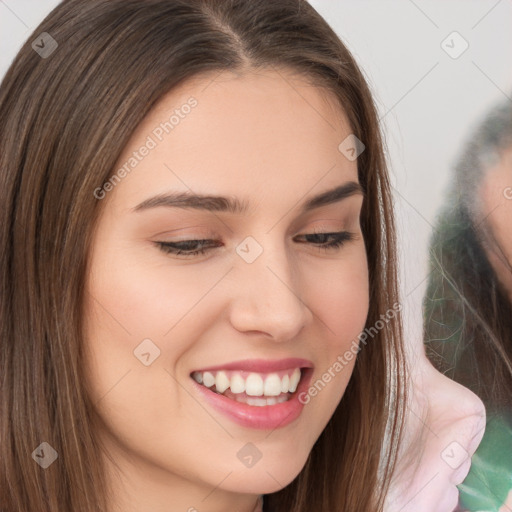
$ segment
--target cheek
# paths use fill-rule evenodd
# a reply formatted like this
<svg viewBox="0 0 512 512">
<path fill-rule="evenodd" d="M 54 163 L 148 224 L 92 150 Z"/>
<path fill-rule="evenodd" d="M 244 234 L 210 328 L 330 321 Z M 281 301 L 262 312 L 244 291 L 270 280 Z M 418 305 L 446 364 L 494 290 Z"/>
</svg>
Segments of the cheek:
<svg viewBox="0 0 512 512">
<path fill-rule="evenodd" d="M 489 220 L 491 225 L 492 233 L 499 248 L 499 252 L 498 257 L 503 256 L 512 265 L 512 232 L 510 228 L 510 219 L 512 219 L 512 200 L 510 200 L 503 204 L 492 213 Z"/>
<path fill-rule="evenodd" d="M 330 270 L 324 269 L 314 280 L 315 284 L 310 287 L 314 290 L 314 295 L 309 297 L 316 306 L 316 313 L 324 323 L 328 334 L 324 347 L 332 355 L 332 351 L 342 349 L 354 340 L 364 328 L 368 312 L 369 302 L 369 286 L 366 254 L 363 246 L 357 246 L 346 252 L 346 257 L 332 265 Z"/>
<path fill-rule="evenodd" d="M 172 371 L 173 363 L 185 349 L 184 342 L 178 343 L 170 336 L 164 336 L 183 316 L 188 305 L 197 300 L 192 286 L 187 287 L 162 280 L 162 275 L 143 263 L 143 258 L 130 256 L 127 250 L 117 244 L 97 243 L 91 259 L 91 271 L 88 276 L 84 307 L 85 328 L 84 337 L 89 388 L 94 400 L 111 408 L 110 416 L 114 416 L 119 405 L 120 416 L 124 406 L 133 410 L 145 410 L 146 417 L 159 418 L 162 410 L 158 400 L 150 399 L 146 390 L 151 390 L 153 396 L 167 396 L 173 392 L 171 379 L 164 369 L 168 367 Z"/>
<path fill-rule="evenodd" d="M 488 230 L 482 233 L 486 240 L 485 249 L 490 262 L 502 284 L 508 292 L 512 301 L 512 274 L 511 270 L 512 260 L 512 233 L 510 229 L 510 220 L 512 216 L 512 200 L 509 195 L 510 187 L 510 169 L 499 167 L 497 169 L 490 171 L 482 186 L 480 193 L 482 209 L 480 217 L 488 226 Z"/>
<path fill-rule="evenodd" d="M 318 272 L 308 295 L 311 304 L 315 304 L 315 316 L 320 320 L 316 323 L 323 333 L 322 342 L 317 345 L 316 353 L 319 359 L 319 363 L 307 393 L 303 398 L 308 404 L 309 412 L 319 422 L 318 426 L 325 427 L 344 393 L 353 371 L 358 351 L 358 339 L 365 326 L 369 304 L 367 259 L 364 247 L 351 250 L 343 261 L 337 261 L 330 271 L 323 270 L 321 280 Z"/>
<path fill-rule="evenodd" d="M 85 360 L 88 390 L 102 423 L 102 428 L 116 441 L 107 445 L 117 451 L 119 446 L 140 456 L 158 458 L 161 453 L 176 453 L 176 460 L 187 460 L 187 450 L 176 445 L 166 433 L 171 432 L 184 439 L 188 432 L 183 426 L 190 425 L 190 416 L 201 416 L 204 412 L 182 392 L 174 376 L 176 363 L 197 338 L 197 325 L 190 326 L 188 313 L 207 290 L 208 280 L 204 284 L 180 282 L 180 271 L 168 276 L 162 271 L 141 264 L 137 266 L 122 257 L 114 260 L 105 252 L 98 251 L 92 261 L 85 302 Z M 144 365 L 144 353 L 149 353 L 150 365 Z M 189 433 L 199 436 L 195 426 Z M 146 343 L 144 351 L 139 350 L 141 342 Z M 112 265 L 105 263 L 115 261 Z"/>
<path fill-rule="evenodd" d="M 121 244 L 106 245 L 97 250 L 92 260 L 87 293 L 89 309 L 85 316 L 91 318 L 91 339 L 95 340 L 108 338 L 111 349 L 131 354 L 138 343 L 147 338 L 152 339 L 166 355 L 169 365 L 173 362 L 194 338 L 194 332 L 189 329 L 191 324 L 198 325 L 199 312 L 202 324 L 209 317 L 217 314 L 216 303 L 210 299 L 210 291 L 225 273 L 224 269 L 212 268 L 207 265 L 168 265 L 164 259 L 160 259 L 157 249 L 149 246 L 142 249 L 123 248 Z"/>
</svg>

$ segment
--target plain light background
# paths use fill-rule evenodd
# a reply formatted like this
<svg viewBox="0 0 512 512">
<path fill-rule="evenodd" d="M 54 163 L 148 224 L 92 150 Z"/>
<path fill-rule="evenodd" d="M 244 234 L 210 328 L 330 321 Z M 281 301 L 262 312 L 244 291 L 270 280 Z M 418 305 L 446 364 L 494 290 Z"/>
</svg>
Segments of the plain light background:
<svg viewBox="0 0 512 512">
<path fill-rule="evenodd" d="M 378 105 L 389 151 L 389 164 L 395 196 L 400 243 L 402 290 L 406 336 L 417 349 L 421 349 L 422 318 L 421 305 L 428 278 L 428 241 L 437 212 L 442 204 L 453 166 L 471 129 L 494 104 L 507 98 L 512 102 L 512 0 L 421 0 L 309 0 L 333 28 L 353 54 L 367 77 Z M 0 77 L 4 74 L 19 49 L 49 12 L 58 4 L 59 0 L 0 0 Z M 452 57 L 467 45 L 467 49 L 457 58 Z"/>
</svg>

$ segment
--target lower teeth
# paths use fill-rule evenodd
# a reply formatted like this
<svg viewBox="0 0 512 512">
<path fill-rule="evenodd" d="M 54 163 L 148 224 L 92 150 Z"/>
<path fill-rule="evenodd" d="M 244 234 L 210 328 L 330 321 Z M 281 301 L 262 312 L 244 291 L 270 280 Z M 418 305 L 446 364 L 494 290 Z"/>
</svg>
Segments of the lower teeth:
<svg viewBox="0 0 512 512">
<path fill-rule="evenodd" d="M 236 397 L 236 401 L 247 404 L 253 406 L 264 406 L 273 405 L 284 402 L 288 400 L 289 396 L 283 395 L 282 396 L 274 397 L 263 398 L 257 397 Z"/>
<path fill-rule="evenodd" d="M 224 393 L 220 393 L 214 389 L 210 388 L 210 390 L 225 397 L 238 402 L 247 404 L 253 406 L 257 406 L 261 407 L 266 406 L 273 405 L 285 402 L 289 400 L 291 395 L 290 393 L 283 393 L 277 396 L 270 397 L 260 396 L 261 397 L 248 396 L 244 393 L 240 394 L 232 394 L 228 388 Z"/>
</svg>

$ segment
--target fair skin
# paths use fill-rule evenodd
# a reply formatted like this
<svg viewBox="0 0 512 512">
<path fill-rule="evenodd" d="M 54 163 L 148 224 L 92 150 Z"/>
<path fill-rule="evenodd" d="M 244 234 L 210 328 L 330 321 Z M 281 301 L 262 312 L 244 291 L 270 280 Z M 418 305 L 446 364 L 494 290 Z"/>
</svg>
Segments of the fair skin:
<svg viewBox="0 0 512 512">
<path fill-rule="evenodd" d="M 480 211 L 478 218 L 483 224 L 482 235 L 484 239 L 484 247 L 489 260 L 499 279 L 509 296 L 512 304 L 512 238 L 510 234 L 510 220 L 512 216 L 512 147 L 500 153 L 498 161 L 488 169 L 480 187 Z"/>
<path fill-rule="evenodd" d="M 197 383 L 191 373 L 242 361 L 274 362 L 299 357 L 310 369 L 302 372 L 314 383 L 363 330 L 368 310 L 368 277 L 365 247 L 359 221 L 363 196 L 357 191 L 340 200 L 303 212 L 301 206 L 315 195 L 357 181 L 357 161 L 349 161 L 337 147 L 351 132 L 348 121 L 332 95 L 285 71 L 268 70 L 236 75 L 226 72 L 191 81 L 168 93 L 141 123 L 119 159 L 119 168 L 144 144 L 155 129 L 192 96 L 198 103 L 104 198 L 90 256 L 85 309 L 88 385 L 101 425 L 99 436 L 118 469 L 106 458 L 112 494 L 109 512 L 253 511 L 259 494 L 275 492 L 290 483 L 303 467 L 309 453 L 341 399 L 353 369 L 354 359 L 290 420 L 268 427 L 268 420 L 241 422 L 212 404 L 205 386 Z M 247 202 L 249 211 L 242 213 L 162 206 L 132 210 L 148 198 L 172 192 L 221 195 Z M 216 240 L 219 244 L 202 254 L 189 256 L 166 253 L 155 242 L 179 242 L 196 239 Z M 145 338 L 161 350 L 159 357 L 146 367 L 133 353 Z M 352 232 L 339 248 L 321 249 L 333 238 L 305 238 L 306 234 Z M 262 455 L 255 464 L 248 468 L 236 454 L 245 447 L 251 456 Z M 249 263 L 240 256 L 262 247 L 258 258 Z M 258 244 L 236 249 L 249 236 Z M 260 412 L 280 405 L 248 406 Z M 269 373 L 259 372 L 264 380 Z"/>
</svg>

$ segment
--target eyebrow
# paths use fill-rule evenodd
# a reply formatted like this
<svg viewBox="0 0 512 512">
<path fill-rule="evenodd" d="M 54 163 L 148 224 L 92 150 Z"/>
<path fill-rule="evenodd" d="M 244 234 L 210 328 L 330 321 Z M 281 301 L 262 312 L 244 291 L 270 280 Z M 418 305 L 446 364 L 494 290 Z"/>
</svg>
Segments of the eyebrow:
<svg viewBox="0 0 512 512">
<path fill-rule="evenodd" d="M 171 193 L 162 194 L 146 199 L 131 210 L 135 212 L 138 212 L 158 207 L 172 207 L 201 210 L 212 212 L 227 212 L 233 214 L 243 214 L 248 212 L 249 204 L 245 201 L 241 201 L 237 198 L 221 196 L 194 194 L 187 192 Z M 335 203 L 355 195 L 365 195 L 363 189 L 359 183 L 353 181 L 349 181 L 335 188 L 323 192 L 307 200 L 301 207 L 301 213 L 305 213 L 317 208 Z"/>
</svg>

